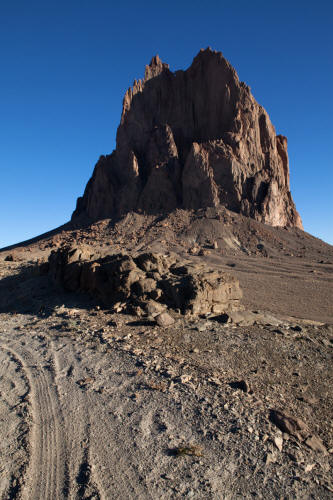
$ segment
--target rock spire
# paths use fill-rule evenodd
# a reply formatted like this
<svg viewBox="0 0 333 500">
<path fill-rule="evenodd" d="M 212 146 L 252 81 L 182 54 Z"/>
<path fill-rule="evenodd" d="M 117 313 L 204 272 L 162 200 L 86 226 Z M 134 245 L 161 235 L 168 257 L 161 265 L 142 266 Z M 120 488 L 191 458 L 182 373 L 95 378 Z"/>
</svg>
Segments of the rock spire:
<svg viewBox="0 0 333 500">
<path fill-rule="evenodd" d="M 144 80 L 137 80 L 125 94 L 121 119 L 117 132 L 116 149 L 109 155 L 100 158 L 72 217 L 74 221 L 85 219 L 92 220 L 121 216 L 127 212 L 140 210 L 149 213 L 167 212 L 179 207 L 187 209 L 223 205 L 229 209 L 273 226 L 286 226 L 302 228 L 302 223 L 291 196 L 289 182 L 289 168 L 286 137 L 277 135 L 266 111 L 256 102 L 248 86 L 240 81 L 234 69 L 221 53 L 208 48 L 199 52 L 187 70 L 174 72 L 156 55 L 146 67 Z"/>
</svg>

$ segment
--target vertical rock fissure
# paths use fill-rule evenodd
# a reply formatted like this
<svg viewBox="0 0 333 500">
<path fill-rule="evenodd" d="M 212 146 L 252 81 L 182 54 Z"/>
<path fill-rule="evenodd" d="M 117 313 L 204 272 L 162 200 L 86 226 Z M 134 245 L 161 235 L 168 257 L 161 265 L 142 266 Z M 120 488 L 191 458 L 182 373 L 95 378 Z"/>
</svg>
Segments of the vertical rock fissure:
<svg viewBox="0 0 333 500">
<path fill-rule="evenodd" d="M 289 185 L 289 168 L 286 138 L 277 134 L 265 110 L 256 102 L 247 85 L 239 81 L 237 74 L 221 53 L 207 49 L 200 51 L 186 71 L 171 72 L 168 66 L 156 55 L 146 68 L 144 80 L 135 81 L 124 97 L 122 117 L 117 133 L 117 146 L 114 153 L 98 163 L 82 197 L 78 201 L 73 220 L 120 216 L 130 211 L 143 209 L 149 213 L 167 212 L 176 208 L 199 208 L 222 204 L 230 209 L 265 223 L 277 226 L 302 227 L 302 223 L 291 196 Z"/>
</svg>

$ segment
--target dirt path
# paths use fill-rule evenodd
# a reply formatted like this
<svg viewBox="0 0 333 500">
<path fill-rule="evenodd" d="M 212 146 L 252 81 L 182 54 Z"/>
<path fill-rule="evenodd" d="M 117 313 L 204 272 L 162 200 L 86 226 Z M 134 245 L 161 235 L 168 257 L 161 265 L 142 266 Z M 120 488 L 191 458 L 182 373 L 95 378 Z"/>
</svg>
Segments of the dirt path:
<svg viewBox="0 0 333 500">
<path fill-rule="evenodd" d="M 29 429 L 28 399 L 30 392 L 30 385 L 24 369 L 20 360 L 13 352 L 4 345 L 0 345 L 0 406 L 1 438 L 0 442 L 1 470 L 0 494 L 1 498 L 11 497 L 15 497 L 20 491 L 22 483 L 22 476 L 25 472 L 28 453 L 29 455 L 27 436 Z"/>
<path fill-rule="evenodd" d="M 12 480 L 2 488 L 2 498 L 50 499 L 75 498 L 117 498 L 121 495 L 128 498 L 139 498 L 143 491 L 132 472 L 130 463 L 119 450 L 119 438 L 107 431 L 110 419 L 109 413 L 101 403 L 86 390 L 86 385 L 93 381 L 84 375 L 92 368 L 84 368 L 80 366 L 82 352 L 73 349 L 71 338 L 53 342 L 43 335 L 10 332 L 1 336 L 0 347 L 2 358 L 0 375 L 3 389 L 10 394 L 7 386 L 9 379 L 11 387 L 19 388 L 21 384 L 24 388 L 23 396 L 29 400 L 27 407 L 29 424 L 24 422 L 28 436 L 26 446 L 21 449 L 20 462 L 15 461 L 11 472 Z M 7 408 L 8 420 L 17 414 L 16 405 Z M 25 480 L 22 476 L 17 485 L 12 481 L 25 469 Z M 112 493 L 112 497 L 104 493 L 101 483 Z M 16 390 L 16 398 L 22 398 L 21 390 Z M 15 436 L 12 437 L 9 447 L 14 447 Z M 14 367 L 8 372 L 9 363 Z M 6 382 L 2 380 L 6 372 Z M 82 377 L 75 381 L 74 377 Z"/>
<path fill-rule="evenodd" d="M 57 390 L 52 372 L 47 364 L 47 360 L 38 354 L 46 355 L 46 343 L 41 343 L 39 353 L 33 353 L 26 345 L 25 340 L 15 340 L 5 337 L 0 340 L 1 349 L 15 359 L 29 384 L 29 406 L 31 423 L 29 441 L 29 452 L 27 468 L 27 480 L 24 488 L 23 497 L 40 499 L 49 498 L 62 498 L 64 487 L 67 462 L 66 457 L 65 442 L 62 438 L 63 418 Z M 12 383 L 16 386 L 16 378 L 13 376 Z"/>
<path fill-rule="evenodd" d="M 250 376 L 253 371 L 244 351 L 234 368 L 236 350 L 247 341 L 250 359 L 252 350 L 256 350 L 258 360 L 266 357 L 256 339 L 260 338 L 271 345 L 275 342 L 269 330 L 224 329 L 201 322 L 164 333 L 149 328 L 120 325 L 119 330 L 114 327 L 100 329 L 98 325 L 105 324 L 105 318 L 83 313 L 79 329 L 69 330 L 62 313 L 43 320 L 30 315 L 2 315 L 0 339 L 0 358 L 1 480 L 0 498 L 5 499 L 156 499 L 193 498 L 197 499 L 276 498 L 282 493 L 288 498 L 330 498 L 332 491 L 330 476 L 331 455 L 322 455 L 300 446 L 270 423 L 267 417 L 267 409 L 277 403 L 276 399 L 290 407 L 294 398 L 282 378 L 276 395 L 272 384 L 277 383 L 267 366 L 259 379 L 254 369 L 254 394 L 236 390 L 228 382 L 234 371 L 247 369 Z M 317 366 L 325 361 L 324 352 L 319 354 L 319 343 L 306 341 L 322 333 L 318 330 L 308 331 L 303 348 L 309 357 L 318 350 Z M 195 366 L 196 344 L 205 357 Z M 312 425 L 314 414 L 306 402 L 305 414 Z M 273 441 L 279 436 L 283 438 L 283 451 L 278 450 Z M 329 411 L 323 404 L 317 418 Z M 287 339 L 283 342 L 287 353 L 291 342 Z M 322 437 L 329 444 L 329 437 L 323 432 Z M 291 370 L 286 366 L 287 380 Z M 297 362 L 292 350 L 292 363 Z M 324 390 L 319 380 L 318 391 Z M 279 343 L 282 335 L 275 335 Z M 299 374 L 303 377 L 300 363 Z M 311 387 L 317 388 L 314 380 Z"/>
</svg>

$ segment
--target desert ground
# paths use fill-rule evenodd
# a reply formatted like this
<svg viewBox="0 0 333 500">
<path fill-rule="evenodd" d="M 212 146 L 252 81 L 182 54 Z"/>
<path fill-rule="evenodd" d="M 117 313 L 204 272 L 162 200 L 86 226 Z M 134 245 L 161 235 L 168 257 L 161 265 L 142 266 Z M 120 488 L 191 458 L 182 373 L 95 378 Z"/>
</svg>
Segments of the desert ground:
<svg viewBox="0 0 333 500">
<path fill-rule="evenodd" d="M 275 498 L 280 499 L 328 499 L 333 497 L 332 462 L 333 453 L 332 390 L 333 307 L 333 247 L 297 229 L 272 228 L 225 210 L 219 218 L 207 211 L 181 212 L 163 217 L 130 214 L 116 224 L 106 220 L 86 228 L 67 227 L 0 253 L 0 471 L 0 496 L 4 499 L 168 499 L 180 498 L 211 499 Z M 185 316 L 169 310 L 175 322 L 167 327 L 160 326 L 149 316 L 135 316 L 104 306 L 95 297 L 63 291 L 38 270 L 52 250 L 65 244 L 88 245 L 102 253 L 150 251 L 175 254 L 181 259 L 204 264 L 230 273 L 238 278 L 243 291 L 242 310 L 223 319 L 219 315 Z"/>
</svg>

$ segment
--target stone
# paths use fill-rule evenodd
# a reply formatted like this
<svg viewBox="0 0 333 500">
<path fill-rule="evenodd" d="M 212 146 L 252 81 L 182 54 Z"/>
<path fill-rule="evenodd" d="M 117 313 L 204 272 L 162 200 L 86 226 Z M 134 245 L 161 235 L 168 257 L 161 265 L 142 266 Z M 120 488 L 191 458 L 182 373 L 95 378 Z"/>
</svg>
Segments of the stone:
<svg viewBox="0 0 333 500">
<path fill-rule="evenodd" d="M 183 384 L 185 384 L 189 382 L 192 378 L 193 377 L 189 374 L 183 374 L 179 377 L 179 381 Z"/>
<path fill-rule="evenodd" d="M 288 413 L 284 413 L 279 410 L 270 410 L 270 420 L 282 431 L 294 436 L 300 441 L 302 441 L 309 435 L 309 431 L 308 427 L 300 418 L 294 417 Z"/>
<path fill-rule="evenodd" d="M 311 433 L 309 428 L 300 418 L 294 417 L 288 413 L 284 413 L 279 410 L 270 410 L 270 419 L 281 431 L 291 435 L 295 437 L 299 441 L 303 443 L 314 451 L 319 452 L 326 454 L 327 452 L 326 448 L 323 443 L 319 437 Z"/>
<path fill-rule="evenodd" d="M 146 253 L 140 254 L 134 258 L 134 261 L 141 270 L 145 272 L 157 273 L 162 276 L 169 268 L 174 261 L 171 257 L 167 257 L 163 255 L 150 252 L 151 253 Z"/>
<path fill-rule="evenodd" d="M 211 328 L 213 327 L 211 326 L 213 326 L 211 322 L 206 322 L 202 324 L 200 324 L 197 328 L 196 326 L 197 331 L 202 332 L 204 332 Z"/>
<path fill-rule="evenodd" d="M 199 51 L 188 70 L 171 72 L 168 65 L 155 56 L 146 68 L 144 79 L 136 81 L 125 94 L 120 124 L 117 131 L 116 148 L 110 155 L 101 156 L 72 216 L 72 222 L 88 221 L 121 216 L 131 211 L 140 211 L 146 213 L 164 213 L 178 208 L 193 209 L 222 206 L 273 226 L 303 227 L 291 196 L 289 182 L 289 165 L 286 136 L 277 135 L 266 111 L 256 101 L 247 85 L 240 81 L 234 69 L 221 53 L 208 49 Z"/>
<path fill-rule="evenodd" d="M 274 440 L 274 443 L 278 450 L 281 452 L 283 448 L 283 440 L 282 436 L 275 436 L 273 442 Z"/>
<path fill-rule="evenodd" d="M 240 326 L 248 326 L 257 324 L 262 325 L 267 325 L 276 326 L 281 324 L 281 320 L 278 319 L 267 313 L 263 312 L 256 312 L 244 310 L 245 311 L 240 310 L 229 313 L 228 317 L 227 322 Z"/>
<path fill-rule="evenodd" d="M 317 464 L 313 463 L 311 464 L 307 464 L 304 469 L 305 473 L 307 473 L 311 472 L 316 465 Z"/>
<path fill-rule="evenodd" d="M 326 448 L 320 438 L 314 435 L 310 435 L 305 441 L 305 444 L 311 449 L 316 452 L 318 452 L 326 454 L 327 452 Z"/>
<path fill-rule="evenodd" d="M 237 311 L 229 314 L 228 323 L 230 322 L 231 323 L 237 325 L 244 326 L 248 326 L 256 324 L 258 320 L 258 315 L 250 311 Z"/>
<path fill-rule="evenodd" d="M 195 315 L 211 313 L 223 313 L 227 310 L 234 310 L 239 308 L 242 295 L 238 280 L 231 275 L 215 270 L 195 268 L 190 266 L 171 268 L 172 273 L 169 279 L 162 281 L 161 286 L 168 301 L 172 303 L 174 308 L 178 308 L 185 314 L 189 313 Z"/>
<path fill-rule="evenodd" d="M 269 465 L 271 463 L 275 463 L 277 460 L 277 458 L 275 454 L 273 453 L 267 453 L 265 459 L 266 465 Z"/>
<path fill-rule="evenodd" d="M 149 300 L 145 305 L 145 309 L 149 316 L 155 317 L 156 316 L 159 314 L 160 314 L 165 311 L 165 308 L 166 306 L 153 300 Z"/>
<path fill-rule="evenodd" d="M 155 290 L 157 285 L 156 281 L 151 278 L 142 278 L 137 281 L 133 284 L 132 291 L 138 295 L 140 296 L 142 295 L 149 294 Z"/>
<path fill-rule="evenodd" d="M 52 251 L 48 261 L 48 271 L 52 278 L 57 284 L 61 284 L 67 289 L 73 291 L 78 289 L 80 285 L 80 281 L 82 270 L 82 263 L 85 261 L 91 261 L 92 257 L 92 254 L 90 249 L 84 246 L 66 246 Z"/>
<path fill-rule="evenodd" d="M 74 246 L 61 248 L 51 252 L 48 263 L 48 273 L 55 283 L 70 291 L 87 292 L 99 299 L 103 304 L 112 306 L 118 313 L 125 310 L 132 311 L 138 306 L 153 317 L 161 314 L 168 307 L 185 314 L 225 313 L 239 308 L 242 295 L 238 280 L 231 275 L 222 271 L 175 261 L 160 254 L 140 254 L 135 257 L 125 254 L 119 254 L 107 255 L 102 258 L 97 258 L 84 248 Z"/>
<path fill-rule="evenodd" d="M 171 317 L 169 313 L 165 312 L 158 314 L 155 318 L 156 323 L 160 326 L 162 327 L 166 327 L 171 326 L 175 322 L 173 318 Z"/>
<path fill-rule="evenodd" d="M 140 317 L 144 316 L 144 312 L 142 308 L 139 306 L 133 306 L 131 311 L 130 312 L 134 315 L 138 317 Z"/>
</svg>

